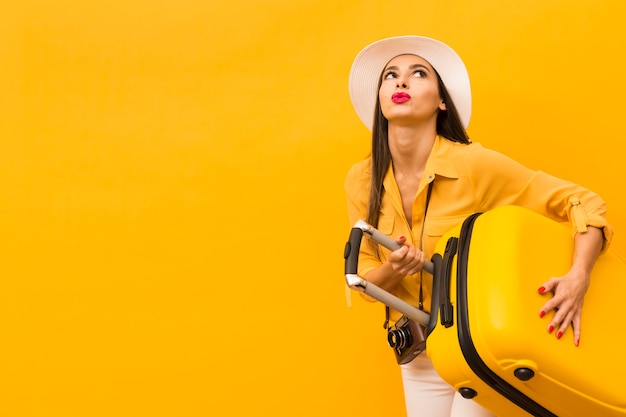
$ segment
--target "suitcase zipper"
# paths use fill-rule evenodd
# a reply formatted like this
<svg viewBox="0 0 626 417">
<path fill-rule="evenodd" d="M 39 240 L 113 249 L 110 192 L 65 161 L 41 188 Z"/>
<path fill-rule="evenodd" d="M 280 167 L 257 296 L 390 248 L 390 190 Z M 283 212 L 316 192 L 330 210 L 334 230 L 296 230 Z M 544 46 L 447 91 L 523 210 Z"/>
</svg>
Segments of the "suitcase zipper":
<svg viewBox="0 0 626 417">
<path fill-rule="evenodd" d="M 527 412 L 536 417 L 559 417 L 554 414 L 515 388 L 489 368 L 481 358 L 473 343 L 470 331 L 469 324 L 467 290 L 467 276 L 470 241 L 475 220 L 482 214 L 477 213 L 468 217 L 463 224 L 460 231 L 457 264 L 457 326 L 459 345 L 466 362 L 475 374 L 479 378 L 497 392 Z M 465 398 L 471 398 L 479 394 L 474 389 L 463 387 L 458 390 Z"/>
</svg>

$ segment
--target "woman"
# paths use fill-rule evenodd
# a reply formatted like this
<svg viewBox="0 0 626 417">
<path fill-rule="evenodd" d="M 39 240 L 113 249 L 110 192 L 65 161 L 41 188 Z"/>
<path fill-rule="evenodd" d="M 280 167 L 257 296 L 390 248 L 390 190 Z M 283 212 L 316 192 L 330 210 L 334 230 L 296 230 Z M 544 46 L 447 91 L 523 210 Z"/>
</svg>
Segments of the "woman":
<svg viewBox="0 0 626 417">
<path fill-rule="evenodd" d="M 575 244 L 572 267 L 564 276 L 551 278 L 540 286 L 539 292 L 553 294 L 537 313 L 541 317 L 555 310 L 545 329 L 560 339 L 571 326 L 574 345 L 579 346 L 581 331 L 581 311 L 592 268 L 598 256 L 611 240 L 612 231 L 606 220 L 606 205 L 598 195 L 577 185 L 525 167 L 510 158 L 471 142 L 466 134 L 471 112 L 471 94 L 468 74 L 462 60 L 450 47 L 436 40 L 415 36 L 385 38 L 360 51 L 352 66 L 349 84 L 352 102 L 361 119 L 372 132 L 372 155 L 351 167 L 345 182 L 351 225 L 362 217 L 386 234 L 395 238 L 403 246 L 392 253 L 375 245 L 362 245 L 359 260 L 359 275 L 411 304 L 429 311 L 432 277 L 422 269 L 424 262 L 432 256 L 435 244 L 442 234 L 474 213 L 487 211 L 499 206 L 511 204 L 526 207 L 557 221 L 570 221 Z M 438 376 L 427 356 L 423 354 L 401 367 L 408 416 L 449 417 L 492 416 L 475 402 L 464 399 Z M 391 322 L 400 318 L 399 312 L 391 311 Z"/>
</svg>

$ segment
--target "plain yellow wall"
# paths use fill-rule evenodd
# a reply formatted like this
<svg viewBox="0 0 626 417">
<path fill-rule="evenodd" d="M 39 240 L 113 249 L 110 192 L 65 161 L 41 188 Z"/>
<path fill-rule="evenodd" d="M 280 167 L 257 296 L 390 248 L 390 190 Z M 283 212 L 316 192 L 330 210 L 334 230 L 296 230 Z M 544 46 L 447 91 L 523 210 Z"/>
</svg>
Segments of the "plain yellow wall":
<svg viewBox="0 0 626 417">
<path fill-rule="evenodd" d="M 403 416 L 399 371 L 384 338 L 382 307 L 353 298 L 353 308 L 345 307 L 342 248 L 349 232 L 342 185 L 347 168 L 368 153 L 369 135 L 350 107 L 346 81 L 353 56 L 366 44 L 383 37 L 413 33 L 435 37 L 453 46 L 464 58 L 473 82 L 474 112 L 469 131 L 473 139 L 512 156 L 528 166 L 576 181 L 599 192 L 608 202 L 616 234 L 612 250 L 626 255 L 623 130 L 626 63 L 622 59 L 626 7 L 622 0 L 466 0 L 427 2 L 349 0 L 145 1 L 28 0 L 0 5 L 0 230 L 2 235 L 0 305 L 0 416 L 318 416 L 322 415 Z"/>
</svg>

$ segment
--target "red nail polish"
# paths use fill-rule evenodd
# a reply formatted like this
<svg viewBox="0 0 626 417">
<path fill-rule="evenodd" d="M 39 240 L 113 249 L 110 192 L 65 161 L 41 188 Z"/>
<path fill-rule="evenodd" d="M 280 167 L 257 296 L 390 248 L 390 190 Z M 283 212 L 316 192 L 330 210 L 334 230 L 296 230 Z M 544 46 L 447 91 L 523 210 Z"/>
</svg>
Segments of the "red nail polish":
<svg viewBox="0 0 626 417">
<path fill-rule="evenodd" d="M 559 331 L 556 336 L 558 340 L 559 339 L 562 337 L 563 333 L 560 331 Z"/>
<path fill-rule="evenodd" d="M 550 333 L 554 330 L 554 326 L 550 326 L 548 329 L 549 334 Z"/>
<path fill-rule="evenodd" d="M 538 290 L 539 293 L 543 293 L 545 291 L 545 287 L 543 286 L 541 286 Z"/>
<path fill-rule="evenodd" d="M 544 317 L 545 313 L 545 311 L 541 311 L 540 313 L 540 317 Z"/>
<path fill-rule="evenodd" d="M 576 340 L 575 345 L 578 347 L 580 343 L 580 338 Z"/>
</svg>

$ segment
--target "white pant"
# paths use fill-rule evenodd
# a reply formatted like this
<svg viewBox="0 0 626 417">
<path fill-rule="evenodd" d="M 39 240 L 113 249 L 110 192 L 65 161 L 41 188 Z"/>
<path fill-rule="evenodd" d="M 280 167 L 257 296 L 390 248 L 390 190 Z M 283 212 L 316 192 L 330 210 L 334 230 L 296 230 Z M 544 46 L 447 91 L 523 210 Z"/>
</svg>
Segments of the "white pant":
<svg viewBox="0 0 626 417">
<path fill-rule="evenodd" d="M 496 417 L 474 401 L 464 398 L 458 393 L 452 387 L 439 377 L 430 360 L 424 352 L 411 362 L 401 366 L 406 407 L 408 417 Z"/>
</svg>

